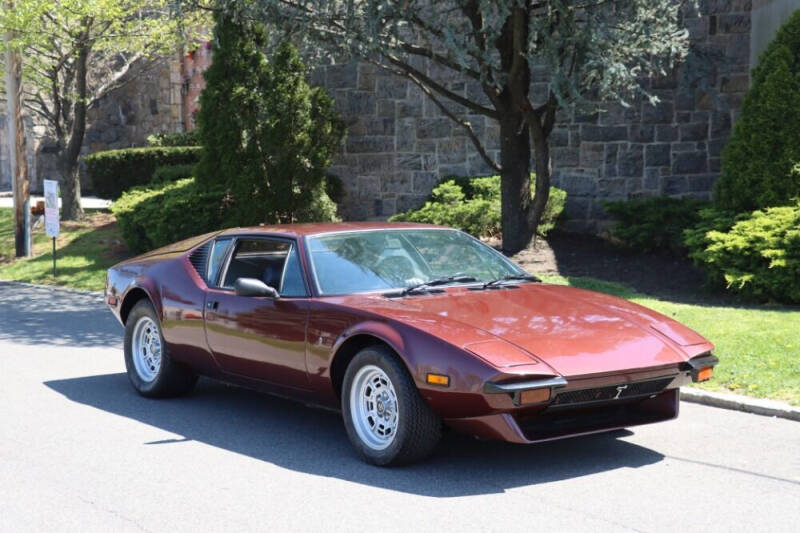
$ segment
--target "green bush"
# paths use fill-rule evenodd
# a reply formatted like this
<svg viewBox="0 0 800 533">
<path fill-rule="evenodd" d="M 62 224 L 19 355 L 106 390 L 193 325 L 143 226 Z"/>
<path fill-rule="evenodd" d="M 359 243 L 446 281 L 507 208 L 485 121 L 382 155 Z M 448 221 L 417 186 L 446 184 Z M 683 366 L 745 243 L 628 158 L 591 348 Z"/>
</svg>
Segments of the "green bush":
<svg viewBox="0 0 800 533">
<path fill-rule="evenodd" d="M 722 283 L 730 290 L 751 298 L 800 304 L 800 201 L 794 205 L 770 208 L 755 211 L 748 215 L 740 215 L 734 219 L 730 213 L 719 212 L 706 214 L 705 226 L 687 232 L 687 242 L 693 250 L 691 254 L 694 260 L 705 268 L 713 282 Z"/>
<path fill-rule="evenodd" d="M 721 207 L 732 209 L 739 212 L 791 203 L 793 198 L 800 196 L 800 173 L 791 171 L 800 160 L 800 51 L 800 11 L 798 9 L 780 29 L 760 58 L 759 64 L 752 72 L 752 87 L 745 95 L 740 116 L 735 125 L 729 142 L 723 152 L 722 173 L 715 186 L 717 201 Z"/>
<path fill-rule="evenodd" d="M 345 127 L 334 107 L 333 101 L 322 87 L 309 87 L 307 80 L 307 71 L 295 47 L 287 42 L 279 44 L 273 55 L 264 54 L 269 40 L 265 26 L 244 18 L 235 18 L 221 11 L 216 13 L 213 46 L 214 62 L 204 74 L 206 86 L 201 96 L 198 123 L 204 153 L 196 169 L 197 182 L 209 188 L 222 188 L 230 201 L 225 212 L 225 222 L 234 225 L 312 221 L 336 219 L 334 207 L 325 191 L 327 170 L 342 139 Z"/>
<path fill-rule="evenodd" d="M 200 140 L 197 131 L 173 133 L 160 133 L 148 136 L 147 141 L 147 146 L 163 147 L 186 146 L 200 146 Z"/>
<path fill-rule="evenodd" d="M 709 202 L 692 198 L 655 197 L 640 200 L 609 202 L 603 204 L 606 211 L 613 216 L 617 221 L 610 231 L 611 236 L 630 248 L 645 251 L 667 251 L 677 254 L 686 253 L 683 232 L 701 221 L 700 211 L 710 206 Z"/>
<path fill-rule="evenodd" d="M 193 176 L 194 164 L 180 164 L 176 165 L 166 165 L 157 167 L 152 176 L 151 183 L 154 184 L 172 182 L 188 178 Z"/>
<path fill-rule="evenodd" d="M 141 253 L 196 235 L 222 228 L 222 215 L 223 193 L 205 190 L 198 185 L 192 177 L 174 182 L 137 187 L 125 192 L 118 200 L 113 203 L 111 209 L 117 220 L 123 237 L 132 252 Z"/>
<path fill-rule="evenodd" d="M 87 172 L 93 186 L 93 190 L 96 195 L 108 199 L 115 200 L 120 197 L 122 193 L 136 186 L 150 183 L 156 168 L 160 166 L 182 164 L 194 164 L 200 159 L 201 147 L 141 147 L 97 152 L 86 157 Z"/>
<path fill-rule="evenodd" d="M 486 237 L 496 235 L 501 232 L 501 201 L 500 176 L 471 178 L 449 177 L 434 188 L 430 197 L 421 208 L 397 214 L 389 218 L 390 221 L 405 221 L 436 224 L 455 227 L 479 237 Z M 564 207 L 566 199 L 566 192 L 552 186 L 549 199 L 539 227 L 539 232 L 544 235 L 553 228 Z M 532 179 L 532 193 L 534 180 Z"/>
</svg>

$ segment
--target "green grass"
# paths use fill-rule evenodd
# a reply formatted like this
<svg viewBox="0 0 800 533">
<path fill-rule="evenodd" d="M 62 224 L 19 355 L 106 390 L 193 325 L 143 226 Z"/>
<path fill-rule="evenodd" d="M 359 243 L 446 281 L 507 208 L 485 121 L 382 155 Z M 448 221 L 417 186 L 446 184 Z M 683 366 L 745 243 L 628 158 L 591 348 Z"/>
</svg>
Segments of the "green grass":
<svg viewBox="0 0 800 533">
<path fill-rule="evenodd" d="M 589 278 L 566 278 L 559 276 L 544 276 L 546 282 L 571 285 L 599 291 L 623 297 L 664 314 L 692 328 L 712 341 L 716 345 L 715 354 L 720 360 L 712 380 L 695 386 L 704 389 L 741 394 L 784 401 L 796 405 L 800 405 L 800 307 L 760 306 L 711 306 L 671 302 L 642 295 L 622 285 Z"/>
<path fill-rule="evenodd" d="M 6 208 L 0 208 L 0 280 L 29 282 L 38 284 L 57 285 L 90 290 L 102 290 L 104 286 L 106 269 L 122 259 L 127 255 L 117 226 L 112 216 L 101 212 L 88 212 L 86 220 L 79 222 L 62 222 L 56 250 L 57 269 L 55 279 L 52 270 L 52 241 L 44 232 L 43 228 L 35 229 L 33 235 L 33 258 L 14 259 L 13 210 Z"/>
</svg>

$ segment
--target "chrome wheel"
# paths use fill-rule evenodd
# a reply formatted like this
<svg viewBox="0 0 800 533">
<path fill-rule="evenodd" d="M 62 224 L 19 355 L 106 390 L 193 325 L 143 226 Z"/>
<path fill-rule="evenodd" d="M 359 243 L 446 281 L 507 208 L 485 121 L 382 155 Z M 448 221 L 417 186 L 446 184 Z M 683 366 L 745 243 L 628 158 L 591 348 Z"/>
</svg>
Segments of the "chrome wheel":
<svg viewBox="0 0 800 533">
<path fill-rule="evenodd" d="M 162 350 L 160 333 L 156 322 L 147 316 L 143 316 L 136 323 L 133 332 L 132 339 L 132 359 L 136 371 L 140 379 L 145 382 L 152 382 L 157 377 L 161 364 Z"/>
<path fill-rule="evenodd" d="M 399 415 L 397 397 L 393 384 L 385 372 L 376 365 L 368 365 L 359 369 L 350 388 L 350 411 L 353 425 L 361 441 L 370 448 L 374 450 L 382 450 L 387 448 L 394 440 L 397 430 Z"/>
</svg>

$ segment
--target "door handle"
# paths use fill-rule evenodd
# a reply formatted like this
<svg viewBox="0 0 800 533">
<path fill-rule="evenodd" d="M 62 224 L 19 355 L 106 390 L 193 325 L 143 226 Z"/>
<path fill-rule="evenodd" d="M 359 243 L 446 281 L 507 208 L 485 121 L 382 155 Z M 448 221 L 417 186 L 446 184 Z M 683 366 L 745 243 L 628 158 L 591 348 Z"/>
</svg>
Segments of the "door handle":
<svg viewBox="0 0 800 533">
<path fill-rule="evenodd" d="M 211 300 L 207 302 L 207 309 L 213 310 L 217 310 L 220 302 Z"/>
</svg>

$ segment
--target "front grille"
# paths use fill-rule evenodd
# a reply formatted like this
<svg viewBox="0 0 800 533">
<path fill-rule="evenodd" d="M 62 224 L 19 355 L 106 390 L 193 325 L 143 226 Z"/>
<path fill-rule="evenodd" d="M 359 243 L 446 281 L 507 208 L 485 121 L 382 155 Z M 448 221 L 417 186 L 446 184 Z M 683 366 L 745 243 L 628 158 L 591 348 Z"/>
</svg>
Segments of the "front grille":
<svg viewBox="0 0 800 533">
<path fill-rule="evenodd" d="M 207 262 L 211 244 L 207 243 L 193 251 L 189 258 L 190 262 L 202 279 L 206 280 Z"/>
<path fill-rule="evenodd" d="M 658 393 L 664 390 L 667 385 L 673 380 L 673 376 L 654 380 L 614 385 L 610 386 L 562 392 L 557 395 L 551 405 L 556 406 L 582 404 L 604 401 L 617 400 L 649 395 Z"/>
</svg>

